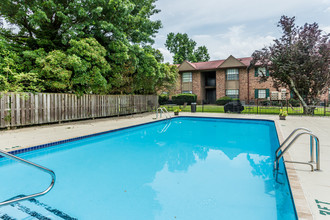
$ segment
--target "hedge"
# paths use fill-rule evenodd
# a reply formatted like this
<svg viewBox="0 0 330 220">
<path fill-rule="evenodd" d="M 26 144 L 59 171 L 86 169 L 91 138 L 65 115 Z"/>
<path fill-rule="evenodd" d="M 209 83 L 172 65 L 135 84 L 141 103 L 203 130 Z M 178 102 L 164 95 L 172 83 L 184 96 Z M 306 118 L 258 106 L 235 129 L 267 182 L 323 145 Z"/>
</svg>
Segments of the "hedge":
<svg viewBox="0 0 330 220">
<path fill-rule="evenodd" d="M 225 96 L 223 97 L 222 97 L 217 100 L 216 99 L 216 104 L 219 105 L 224 105 L 232 101 L 233 99 L 231 97 Z"/>
<path fill-rule="evenodd" d="M 293 107 L 299 107 L 300 105 L 300 101 L 295 99 L 290 99 L 289 102 Z"/>
<path fill-rule="evenodd" d="M 164 95 L 159 95 L 159 100 L 158 98 L 159 105 L 164 105 L 168 103 L 169 99 L 169 95 L 163 94 Z"/>
<path fill-rule="evenodd" d="M 192 102 L 196 102 L 197 98 L 197 95 L 193 94 L 188 94 L 184 93 L 186 94 L 180 94 L 172 96 L 172 100 L 174 104 L 181 105 L 182 105 L 186 102 L 189 106 Z"/>
</svg>

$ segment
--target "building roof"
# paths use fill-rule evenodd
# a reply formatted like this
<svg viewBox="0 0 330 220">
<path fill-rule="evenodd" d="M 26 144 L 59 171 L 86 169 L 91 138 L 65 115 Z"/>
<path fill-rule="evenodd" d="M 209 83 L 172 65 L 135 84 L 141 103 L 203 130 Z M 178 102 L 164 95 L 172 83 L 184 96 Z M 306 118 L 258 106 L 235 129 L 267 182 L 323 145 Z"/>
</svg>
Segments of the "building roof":
<svg viewBox="0 0 330 220">
<path fill-rule="evenodd" d="M 194 63 L 194 66 L 195 64 L 197 70 L 210 69 L 215 69 L 219 67 L 225 60 L 217 60 L 213 61 L 203 62 Z"/>
<path fill-rule="evenodd" d="M 232 57 L 234 56 L 230 56 L 226 59 L 218 60 L 204 62 L 200 62 L 194 63 L 188 61 L 184 61 L 183 63 L 178 66 L 180 71 L 191 70 L 207 70 L 218 69 L 222 67 L 220 66 L 226 62 L 224 61 L 232 60 L 232 59 L 236 60 L 237 63 L 242 63 L 239 65 L 248 67 L 249 66 L 252 59 L 252 57 L 238 58 Z M 190 65 L 190 69 L 189 67 Z"/>
</svg>

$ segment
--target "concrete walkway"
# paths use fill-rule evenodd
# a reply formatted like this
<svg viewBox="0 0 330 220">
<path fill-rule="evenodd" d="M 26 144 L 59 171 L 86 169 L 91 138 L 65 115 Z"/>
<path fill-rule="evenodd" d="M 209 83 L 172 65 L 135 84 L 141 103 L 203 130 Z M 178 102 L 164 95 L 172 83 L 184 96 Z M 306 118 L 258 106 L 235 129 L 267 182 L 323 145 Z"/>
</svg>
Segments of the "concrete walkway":
<svg viewBox="0 0 330 220">
<path fill-rule="evenodd" d="M 300 183 L 301 189 L 291 184 L 292 191 L 302 190 L 300 195 L 294 195 L 297 209 L 300 219 L 312 219 L 323 220 L 330 219 L 330 117 L 314 117 L 288 116 L 286 121 L 279 121 L 277 115 L 246 115 L 213 113 L 187 113 L 181 112 L 180 115 L 189 116 L 225 117 L 238 118 L 267 119 L 276 121 L 279 137 L 287 137 L 296 127 L 305 127 L 313 131 L 320 139 L 321 151 L 321 171 L 310 172 L 310 166 L 295 164 L 286 166 L 289 169 L 293 169 L 293 179 Z M 126 116 L 127 117 L 101 119 L 73 122 L 66 123 L 23 128 L 14 130 L 4 130 L 0 131 L 0 149 L 8 151 L 49 143 L 60 140 L 72 138 L 128 126 L 154 121 L 155 115 L 147 113 L 142 115 Z M 309 139 L 307 136 L 298 140 L 296 144 L 289 151 L 291 159 L 297 161 L 309 161 Z M 299 203 L 299 199 L 307 199 L 307 205 Z M 308 214 L 307 208 L 311 210 L 312 216 Z"/>
</svg>

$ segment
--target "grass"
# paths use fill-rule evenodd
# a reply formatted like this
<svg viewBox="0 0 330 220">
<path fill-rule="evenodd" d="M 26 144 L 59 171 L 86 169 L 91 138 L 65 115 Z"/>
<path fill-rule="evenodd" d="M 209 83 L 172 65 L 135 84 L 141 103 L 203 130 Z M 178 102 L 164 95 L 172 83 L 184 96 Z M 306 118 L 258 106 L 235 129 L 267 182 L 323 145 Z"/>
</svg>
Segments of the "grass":
<svg viewBox="0 0 330 220">
<path fill-rule="evenodd" d="M 244 114 L 271 114 L 276 115 L 274 114 L 279 114 L 281 107 L 277 106 L 248 106 L 250 107 L 245 107 L 244 111 L 241 112 Z M 224 113 L 224 108 L 223 106 L 215 105 L 197 105 L 196 111 L 199 112 L 222 113 Z M 295 107 L 291 108 L 283 107 L 283 110 L 288 111 L 288 115 L 303 115 L 303 108 L 301 107 Z M 314 111 L 314 115 L 323 116 L 324 116 L 324 107 L 319 107 Z M 173 106 L 172 108 L 168 108 L 168 106 L 164 105 L 163 107 L 167 108 L 170 111 L 172 111 L 181 107 L 179 106 Z M 190 112 L 191 110 L 191 106 L 189 105 L 180 111 L 185 112 Z M 326 108 L 326 116 L 330 116 L 330 107 Z"/>
</svg>

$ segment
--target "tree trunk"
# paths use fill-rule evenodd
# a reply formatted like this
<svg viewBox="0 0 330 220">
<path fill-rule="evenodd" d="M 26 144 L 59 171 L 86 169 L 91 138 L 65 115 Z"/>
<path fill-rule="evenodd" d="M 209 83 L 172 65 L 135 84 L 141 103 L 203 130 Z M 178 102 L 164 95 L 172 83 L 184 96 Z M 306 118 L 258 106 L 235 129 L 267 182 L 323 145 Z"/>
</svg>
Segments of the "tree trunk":
<svg viewBox="0 0 330 220">
<path fill-rule="evenodd" d="M 303 113 L 306 114 L 312 114 L 312 110 L 309 106 L 308 107 L 306 103 L 301 96 L 296 88 L 295 84 L 292 78 L 290 76 L 289 78 L 291 87 L 294 92 L 297 96 L 299 100 L 303 106 Z"/>
</svg>

